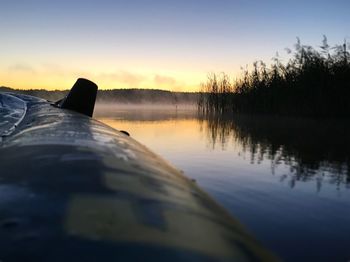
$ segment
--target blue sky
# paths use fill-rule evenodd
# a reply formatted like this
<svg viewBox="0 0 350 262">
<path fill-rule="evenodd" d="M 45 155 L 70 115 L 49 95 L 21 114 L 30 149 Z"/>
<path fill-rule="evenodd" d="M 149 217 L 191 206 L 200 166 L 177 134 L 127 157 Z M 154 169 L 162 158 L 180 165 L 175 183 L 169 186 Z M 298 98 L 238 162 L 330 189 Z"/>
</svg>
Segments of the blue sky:
<svg viewBox="0 0 350 262">
<path fill-rule="evenodd" d="M 229 0 L 145 1 L 68 1 L 64 0 L 58 1 L 29 0 L 25 1 L 0 1 L 0 31 L 1 35 L 0 84 L 20 88 L 63 88 L 73 82 L 76 77 L 84 76 L 101 83 L 102 88 L 126 88 L 130 87 L 181 90 L 195 90 L 201 81 L 204 81 L 207 73 L 224 71 L 233 76 L 239 75 L 240 67 L 261 59 L 269 62 L 277 50 L 283 57 L 284 47 L 292 47 L 298 35 L 304 44 L 320 45 L 323 33 L 328 36 L 330 44 L 341 43 L 345 38 L 350 42 L 350 1 L 239 1 Z"/>
</svg>

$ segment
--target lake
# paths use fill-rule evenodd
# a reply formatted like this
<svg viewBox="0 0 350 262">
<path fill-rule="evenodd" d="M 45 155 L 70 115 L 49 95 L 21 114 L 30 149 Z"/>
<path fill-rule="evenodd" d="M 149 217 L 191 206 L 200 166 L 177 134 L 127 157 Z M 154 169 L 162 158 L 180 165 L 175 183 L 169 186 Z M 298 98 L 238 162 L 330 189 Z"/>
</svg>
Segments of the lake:
<svg viewBox="0 0 350 262">
<path fill-rule="evenodd" d="M 195 110 L 164 108 L 111 108 L 107 111 L 98 106 L 94 117 L 119 130 L 125 130 L 135 139 L 146 146 L 184 172 L 186 176 L 193 179 L 219 203 L 227 209 L 264 245 L 286 261 L 350 261 L 350 137 L 350 129 L 346 120 L 317 120 L 261 116 L 259 117 L 245 116 L 226 118 L 203 118 L 198 116 Z"/>
</svg>

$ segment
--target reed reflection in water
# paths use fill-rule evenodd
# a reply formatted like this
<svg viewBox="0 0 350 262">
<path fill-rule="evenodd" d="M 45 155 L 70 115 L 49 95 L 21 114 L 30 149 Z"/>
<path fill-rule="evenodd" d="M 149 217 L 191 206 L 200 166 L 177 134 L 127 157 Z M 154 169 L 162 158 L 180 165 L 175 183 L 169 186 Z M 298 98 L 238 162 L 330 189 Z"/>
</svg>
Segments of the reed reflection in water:
<svg viewBox="0 0 350 262">
<path fill-rule="evenodd" d="M 116 129 L 128 131 L 133 138 L 145 145 L 183 171 L 187 177 L 194 178 L 198 184 L 236 217 L 266 246 L 275 252 L 286 261 L 347 261 L 350 257 L 348 246 L 350 242 L 350 226 L 349 222 L 350 212 L 349 163 L 349 129 L 345 121 L 337 120 L 320 121 L 301 119 L 242 116 L 234 119 L 216 118 L 200 118 L 195 111 L 135 109 L 113 110 L 107 113 L 98 111 L 95 117 Z"/>
<path fill-rule="evenodd" d="M 210 117 L 199 117 L 201 124 L 204 128 L 208 140 L 213 148 L 218 147 L 225 149 L 230 139 L 242 146 L 242 154 L 250 154 L 250 164 L 256 163 L 259 164 L 265 159 L 271 160 L 272 173 L 274 173 L 276 167 L 282 164 L 290 166 L 290 173 L 281 176 L 281 180 L 288 179 L 290 187 L 294 187 L 297 181 L 309 181 L 315 179 L 317 182 L 317 190 L 321 190 L 322 183 L 326 182 L 335 185 L 338 189 L 343 184 L 350 189 L 350 162 L 349 158 L 350 154 L 350 125 L 345 119 L 329 120 L 322 120 L 264 116 L 235 116 L 234 118 L 209 116 Z"/>
</svg>

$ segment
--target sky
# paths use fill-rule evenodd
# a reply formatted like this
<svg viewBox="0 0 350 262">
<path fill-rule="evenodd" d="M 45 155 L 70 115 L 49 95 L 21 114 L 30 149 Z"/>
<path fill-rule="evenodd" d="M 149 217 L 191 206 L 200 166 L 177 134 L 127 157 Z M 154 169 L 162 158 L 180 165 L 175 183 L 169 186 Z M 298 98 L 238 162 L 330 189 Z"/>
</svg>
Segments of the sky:
<svg viewBox="0 0 350 262">
<path fill-rule="evenodd" d="M 300 37 L 302 43 L 318 47 L 321 43 L 323 35 L 327 35 L 330 45 L 342 44 L 345 39 L 350 42 L 350 0 L 317 1 L 235 0 L 124 0 L 101 0 L 97 1 L 85 0 L 62 0 L 58 1 L 46 0 L 0 0 L 0 85 L 24 89 L 34 88 L 57 89 L 69 89 L 78 77 L 85 77 L 97 83 L 100 89 L 125 88 L 151 88 L 178 91 L 198 91 L 201 82 L 205 82 L 208 73 L 215 73 L 225 72 L 233 78 L 239 77 L 242 68 L 259 59 L 269 63 L 277 51 L 283 59 L 284 49 L 293 47 L 296 37 Z"/>
</svg>

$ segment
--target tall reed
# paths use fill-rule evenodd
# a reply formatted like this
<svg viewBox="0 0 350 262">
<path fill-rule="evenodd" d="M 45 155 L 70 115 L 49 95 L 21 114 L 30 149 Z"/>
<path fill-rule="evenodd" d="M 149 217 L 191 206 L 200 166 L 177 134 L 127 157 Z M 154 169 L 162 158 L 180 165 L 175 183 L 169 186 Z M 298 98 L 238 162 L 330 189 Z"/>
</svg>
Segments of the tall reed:
<svg viewBox="0 0 350 262">
<path fill-rule="evenodd" d="M 217 74 L 210 74 L 206 82 L 202 86 L 198 102 L 198 108 L 200 112 L 207 114 L 241 113 L 287 115 L 322 116 L 350 116 L 350 58 L 349 49 L 346 43 L 332 47 L 328 45 L 326 36 L 324 36 L 322 43 L 318 50 L 310 46 L 302 45 L 298 38 L 293 50 L 287 49 L 291 57 L 286 63 L 282 63 L 278 56 L 274 57 L 272 63 L 269 67 L 262 61 L 255 62 L 251 70 L 245 70 L 241 78 L 233 81 L 225 73 Z"/>
</svg>

